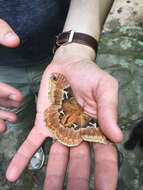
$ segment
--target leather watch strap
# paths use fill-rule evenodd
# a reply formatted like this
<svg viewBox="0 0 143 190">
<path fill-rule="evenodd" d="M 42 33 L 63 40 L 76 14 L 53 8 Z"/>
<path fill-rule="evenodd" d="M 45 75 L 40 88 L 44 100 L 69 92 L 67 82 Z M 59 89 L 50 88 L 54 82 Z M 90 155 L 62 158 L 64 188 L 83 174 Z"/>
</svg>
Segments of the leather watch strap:
<svg viewBox="0 0 143 190">
<path fill-rule="evenodd" d="M 98 43 L 96 39 L 89 35 L 82 33 L 75 32 L 72 30 L 69 31 L 61 33 L 57 36 L 56 43 L 56 44 L 53 49 L 54 54 L 55 52 L 58 48 L 59 47 L 63 45 L 65 45 L 73 42 L 76 43 L 82 44 L 90 47 L 93 48 L 96 53 L 97 53 Z"/>
</svg>

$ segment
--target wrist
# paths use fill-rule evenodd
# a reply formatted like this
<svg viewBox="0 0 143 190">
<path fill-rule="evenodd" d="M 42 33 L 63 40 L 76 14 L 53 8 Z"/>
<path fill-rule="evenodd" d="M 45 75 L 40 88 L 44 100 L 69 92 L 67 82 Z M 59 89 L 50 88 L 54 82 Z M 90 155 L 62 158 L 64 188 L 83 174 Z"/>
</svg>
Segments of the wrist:
<svg viewBox="0 0 143 190">
<path fill-rule="evenodd" d="M 60 56 L 67 56 L 72 58 L 70 59 L 74 59 L 74 57 L 75 57 L 81 60 L 81 59 L 85 59 L 94 60 L 96 56 L 96 54 L 93 48 L 90 47 L 82 44 L 74 43 L 68 43 L 70 44 L 63 45 L 58 48 L 55 54 L 55 55 Z"/>
</svg>

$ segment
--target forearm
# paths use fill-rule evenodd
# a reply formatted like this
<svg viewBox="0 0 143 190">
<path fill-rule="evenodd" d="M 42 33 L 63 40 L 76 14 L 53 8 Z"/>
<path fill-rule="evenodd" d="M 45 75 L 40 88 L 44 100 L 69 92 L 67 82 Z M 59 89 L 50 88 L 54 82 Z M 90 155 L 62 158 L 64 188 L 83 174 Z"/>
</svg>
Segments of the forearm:
<svg viewBox="0 0 143 190">
<path fill-rule="evenodd" d="M 114 0 L 75 0 L 71 0 L 71 4 L 69 10 L 65 25 L 63 30 L 66 31 L 70 30 L 74 30 L 76 32 L 81 32 L 87 34 L 88 34 L 94 37 L 98 40 L 100 36 L 100 32 L 106 18 L 109 12 L 111 7 Z"/>
<path fill-rule="evenodd" d="M 63 31 L 67 31 L 72 30 L 75 32 L 79 32 L 87 34 L 93 37 L 98 41 L 100 36 L 101 30 L 105 20 L 109 12 L 111 7 L 114 0 L 71 0 L 71 2 L 69 10 Z M 70 43 L 70 44 L 63 46 L 59 47 L 60 51 L 59 53 L 66 54 L 69 58 L 69 56 L 74 57 L 79 57 L 79 59 L 89 59 L 94 60 L 94 59 L 96 55 L 95 51 L 90 47 L 85 45 L 74 43 Z"/>
</svg>

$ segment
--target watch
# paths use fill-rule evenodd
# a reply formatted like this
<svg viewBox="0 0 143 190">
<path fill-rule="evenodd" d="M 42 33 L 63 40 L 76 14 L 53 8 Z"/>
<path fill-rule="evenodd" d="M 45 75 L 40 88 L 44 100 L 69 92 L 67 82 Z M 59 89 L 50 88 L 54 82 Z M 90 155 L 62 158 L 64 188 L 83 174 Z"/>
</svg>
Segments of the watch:
<svg viewBox="0 0 143 190">
<path fill-rule="evenodd" d="M 72 30 L 65 32 L 59 34 L 56 38 L 56 43 L 53 49 L 53 53 L 55 53 L 58 48 L 63 45 L 66 45 L 70 43 L 77 43 L 85 45 L 90 47 L 94 49 L 95 53 L 97 53 L 98 43 L 96 39 L 91 36 L 87 34 L 76 32 L 75 32 Z"/>
</svg>

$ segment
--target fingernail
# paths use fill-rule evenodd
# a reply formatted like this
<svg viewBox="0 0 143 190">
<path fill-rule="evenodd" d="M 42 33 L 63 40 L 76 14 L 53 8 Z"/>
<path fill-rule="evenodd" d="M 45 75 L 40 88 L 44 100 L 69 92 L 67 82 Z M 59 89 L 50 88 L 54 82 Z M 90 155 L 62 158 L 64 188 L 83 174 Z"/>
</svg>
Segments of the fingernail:
<svg viewBox="0 0 143 190">
<path fill-rule="evenodd" d="M 11 182 L 14 182 L 16 180 L 15 177 L 18 172 L 17 168 L 13 166 L 14 167 L 9 168 L 11 169 L 8 168 L 6 175 L 8 180 Z M 8 170 L 9 170 L 9 171 L 8 172 Z"/>
<path fill-rule="evenodd" d="M 12 94 L 9 96 L 9 99 L 16 101 L 17 99 L 16 95 Z"/>
<path fill-rule="evenodd" d="M 4 35 L 4 37 L 5 39 L 10 40 L 15 39 L 16 35 L 14 32 L 10 32 Z"/>
<path fill-rule="evenodd" d="M 10 122 L 13 122 L 13 119 L 9 118 L 5 119 Z"/>
</svg>

